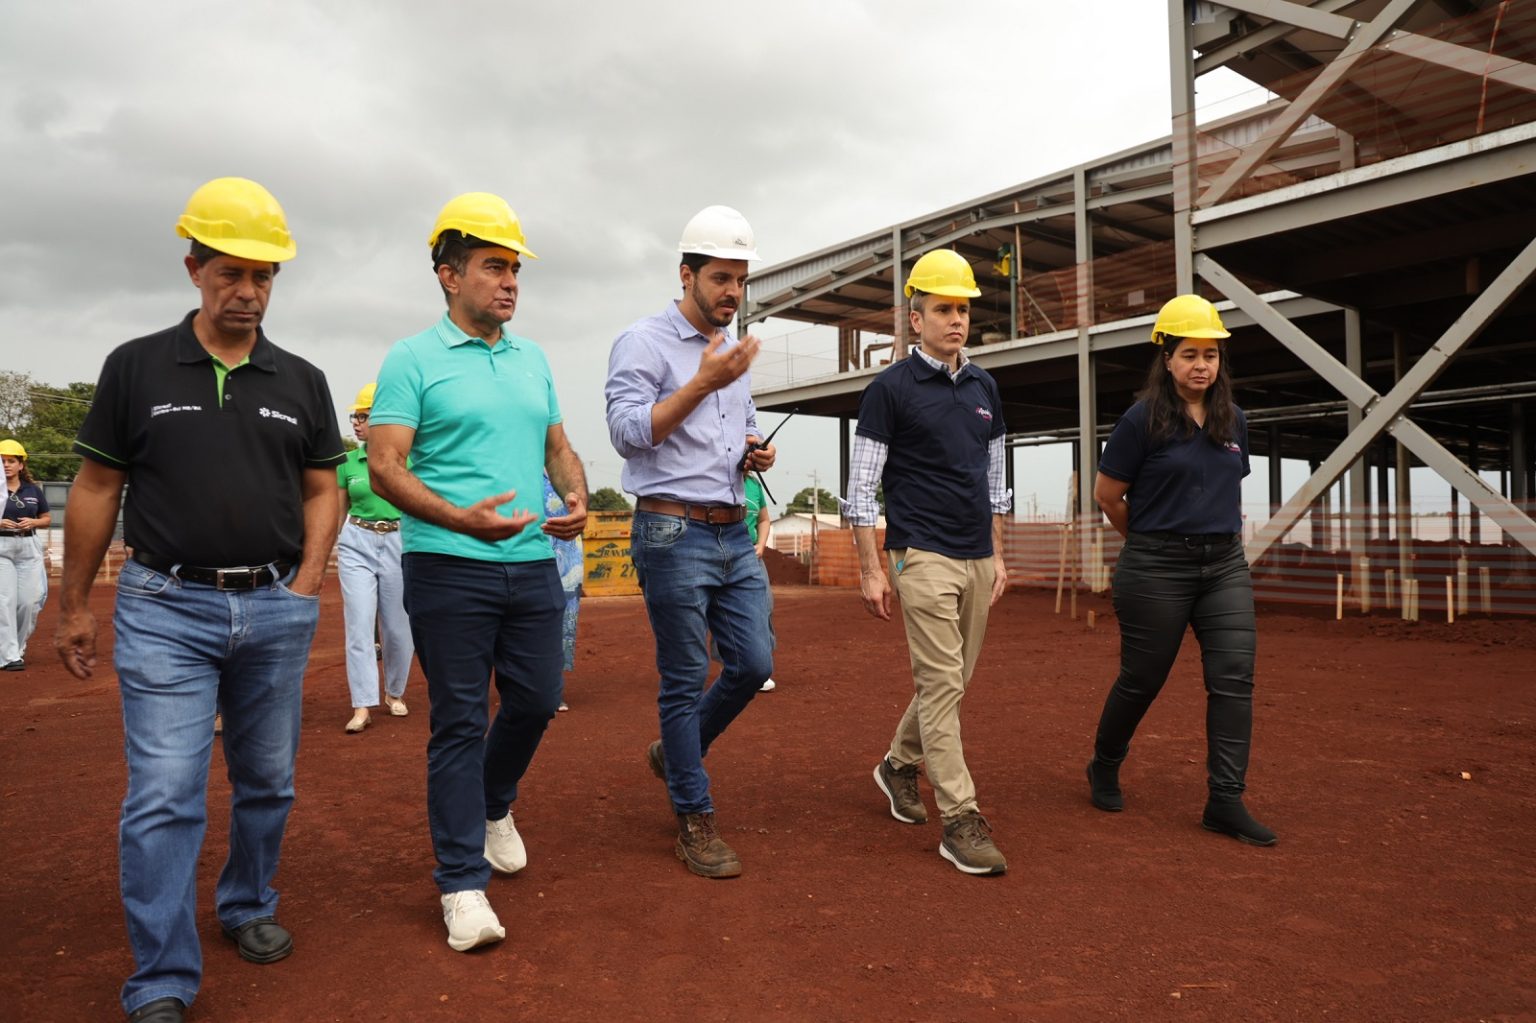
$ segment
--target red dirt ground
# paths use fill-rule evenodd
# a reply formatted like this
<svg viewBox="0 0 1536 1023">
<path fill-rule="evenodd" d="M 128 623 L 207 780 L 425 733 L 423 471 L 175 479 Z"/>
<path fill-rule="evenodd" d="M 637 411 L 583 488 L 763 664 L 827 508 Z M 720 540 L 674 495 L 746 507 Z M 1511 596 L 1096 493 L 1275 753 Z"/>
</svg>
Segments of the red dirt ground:
<svg viewBox="0 0 1536 1023">
<path fill-rule="evenodd" d="M 1204 715 L 1192 642 L 1142 729 L 1125 772 L 1128 811 L 1110 816 L 1089 806 L 1082 776 L 1097 713 L 1116 666 L 1117 631 L 1106 601 L 1090 599 L 1099 627 L 1051 614 L 1049 593 L 1010 592 L 998 608 L 965 711 L 967 757 L 1011 872 L 999 879 L 962 876 L 938 857 L 939 827 L 895 823 L 869 777 L 911 688 L 900 624 L 868 619 L 851 590 L 779 589 L 777 692 L 757 698 L 709 759 L 723 832 L 745 861 L 745 876 L 725 883 L 691 877 L 672 855 L 673 818 L 642 754 L 656 730 L 651 642 L 639 598 L 590 599 L 583 607 L 577 671 L 515 807 L 532 862 L 518 877 L 493 879 L 489 894 L 510 932 L 506 942 L 466 956 L 445 946 L 424 812 L 425 691 L 417 674 L 407 695 L 413 713 L 349 737 L 337 590 L 331 582 L 308 678 L 298 792 L 277 884 L 297 952 L 275 966 L 247 965 L 219 935 L 210 907 L 214 876 L 226 852 L 227 788 L 216 753 L 199 898 L 206 978 L 192 1021 L 515 1020 L 1536 1020 L 1536 625 L 1529 620 L 1438 625 L 1262 613 L 1252 808 L 1282 836 L 1278 847 L 1257 850 L 1200 830 Z M 124 778 L 114 677 L 74 681 L 45 652 L 56 606 L 49 606 L 27 672 L 0 676 L 0 920 L 0 1020 L 120 1020 L 116 991 L 131 965 L 117 893 L 114 834 Z M 97 587 L 104 620 L 112 590 Z"/>
</svg>

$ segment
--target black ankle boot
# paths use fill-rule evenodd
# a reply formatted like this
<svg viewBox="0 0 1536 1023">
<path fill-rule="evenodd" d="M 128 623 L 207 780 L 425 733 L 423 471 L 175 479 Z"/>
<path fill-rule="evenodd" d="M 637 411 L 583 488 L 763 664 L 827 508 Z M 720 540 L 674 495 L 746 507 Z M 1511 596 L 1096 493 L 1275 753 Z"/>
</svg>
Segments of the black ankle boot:
<svg viewBox="0 0 1536 1023">
<path fill-rule="evenodd" d="M 1119 765 L 1106 762 L 1096 757 L 1087 764 L 1086 773 L 1091 788 L 1090 797 L 1094 806 L 1106 812 L 1121 812 L 1125 806 L 1118 779 Z"/>
<path fill-rule="evenodd" d="M 1247 844 L 1258 846 L 1273 846 L 1278 839 L 1274 832 L 1253 818 L 1239 800 L 1213 800 L 1208 800 L 1202 816 L 1202 826 L 1207 830 L 1231 836 Z"/>
</svg>

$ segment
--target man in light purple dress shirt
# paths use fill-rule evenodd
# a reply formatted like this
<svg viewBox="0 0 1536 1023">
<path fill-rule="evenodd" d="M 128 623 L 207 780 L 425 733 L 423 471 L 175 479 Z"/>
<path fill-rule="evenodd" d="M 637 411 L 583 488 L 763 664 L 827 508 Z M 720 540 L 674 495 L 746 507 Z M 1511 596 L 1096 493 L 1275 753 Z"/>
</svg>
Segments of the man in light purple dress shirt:
<svg viewBox="0 0 1536 1023">
<path fill-rule="evenodd" d="M 746 469 L 767 470 L 777 454 L 772 445 L 760 446 L 748 370 L 761 345 L 752 335 L 738 341 L 729 330 L 742 297 L 749 260 L 757 258 L 751 228 L 737 210 L 711 205 L 689 220 L 679 245 L 682 299 L 630 326 L 613 342 L 606 385 L 607 421 L 613 446 L 625 460 L 621 485 L 637 497 L 630 547 L 656 641 L 661 738 L 647 750 L 651 769 L 665 781 L 679 827 L 675 853 L 693 873 L 713 879 L 739 876 L 741 861 L 718 834 L 703 756 L 773 672 L 767 584 L 744 521 L 744 478 Z M 723 664 L 722 674 L 707 691 L 709 634 L 714 634 Z"/>
</svg>

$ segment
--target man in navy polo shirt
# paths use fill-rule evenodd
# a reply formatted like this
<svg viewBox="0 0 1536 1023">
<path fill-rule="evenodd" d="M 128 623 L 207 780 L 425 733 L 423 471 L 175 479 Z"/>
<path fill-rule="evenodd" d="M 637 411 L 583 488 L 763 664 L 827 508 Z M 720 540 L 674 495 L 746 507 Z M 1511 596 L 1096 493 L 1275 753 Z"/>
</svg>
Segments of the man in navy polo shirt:
<svg viewBox="0 0 1536 1023">
<path fill-rule="evenodd" d="M 279 264 L 296 254 L 281 208 L 262 185 L 241 178 L 221 178 L 196 190 L 176 228 L 192 242 L 184 264 L 202 303 L 176 327 L 121 345 L 108 356 L 74 448 L 83 461 L 67 504 L 62 608 L 54 644 L 73 675 L 89 678 L 96 664 L 96 623 L 87 605 L 91 585 L 113 531 L 126 482 L 125 541 L 134 554 L 119 576 L 114 625 L 129 778 L 119 833 L 121 889 L 137 969 L 122 988 L 122 1004 L 133 1023 L 177 1023 L 198 992 L 202 968 L 195 907 L 197 862 L 206 824 L 206 796 L 217 705 L 222 705 L 224 753 L 231 785 L 229 855 L 215 889 L 215 909 L 224 933 L 250 962 L 271 963 L 290 955 L 294 940 L 274 919 L 278 898 L 271 886 L 294 790 L 302 679 L 318 619 L 319 591 L 338 525 L 334 469 L 344 454 L 325 377 L 309 363 L 271 344 L 260 328 Z"/>
<path fill-rule="evenodd" d="M 1005 431 L 998 388 L 991 376 L 968 360 L 962 350 L 969 333 L 969 299 L 979 295 L 970 266 L 954 251 L 939 248 L 915 263 L 904 290 L 911 301 L 909 320 L 920 347 L 876 376 L 861 397 L 846 513 L 853 528 L 860 558 L 862 600 L 871 615 L 890 620 L 891 587 L 876 551 L 876 482 L 883 481 L 888 516 L 885 549 L 901 601 L 916 691 L 874 776 L 896 820 L 919 825 L 928 819 L 917 785 L 918 764 L 924 764 L 945 826 L 939 854 L 969 874 L 1002 874 L 1007 864 L 990 837 L 991 827 L 980 813 L 961 747 L 959 709 L 984 637 L 989 608 L 1002 595 L 1007 579 L 1002 553 L 1002 525 L 1011 507 L 1011 493 L 1004 487 Z"/>
<path fill-rule="evenodd" d="M 393 345 L 381 369 L 370 421 L 370 473 L 375 492 L 402 511 L 404 598 L 418 657 L 428 684 L 431 733 L 427 754 L 427 803 L 440 900 L 451 949 L 465 951 L 506 937 L 485 893 L 492 870 L 510 874 L 525 867 L 528 856 L 510 810 L 518 785 L 558 707 L 562 690 L 564 594 L 549 537 L 573 540 L 585 528 L 587 489 L 582 463 L 567 439 L 549 365 L 539 346 L 504 329 L 517 307 L 521 262 L 533 258 L 516 215 L 504 199 L 488 193 L 465 193 L 444 204 L 429 238 L 434 267 L 448 310 L 432 327 Z M 566 516 L 545 517 L 544 473 L 564 496 Z M 499 697 L 498 714 L 488 723 L 487 683 L 493 676 Z"/>
</svg>

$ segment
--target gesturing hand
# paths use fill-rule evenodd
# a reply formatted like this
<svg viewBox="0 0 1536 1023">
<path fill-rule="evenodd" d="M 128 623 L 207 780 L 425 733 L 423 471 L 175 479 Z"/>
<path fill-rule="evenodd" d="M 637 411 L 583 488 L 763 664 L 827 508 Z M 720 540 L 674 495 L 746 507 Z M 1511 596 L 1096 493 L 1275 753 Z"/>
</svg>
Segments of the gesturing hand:
<svg viewBox="0 0 1536 1023">
<path fill-rule="evenodd" d="M 496 509 L 515 498 L 516 490 L 486 498 L 461 510 L 458 531 L 479 539 L 493 542 L 506 539 L 519 533 L 528 525 L 537 520 L 537 516 L 527 510 L 518 510 L 510 516 L 504 516 Z"/>
<path fill-rule="evenodd" d="M 710 391 L 718 390 L 737 380 L 748 370 L 760 351 L 761 341 L 754 336 L 748 335 L 729 348 L 723 350 L 724 333 L 717 333 L 709 342 L 700 357 L 698 377 Z"/>
<path fill-rule="evenodd" d="M 580 536 L 584 530 L 587 514 L 586 501 L 573 492 L 565 496 L 564 503 L 567 509 L 567 515 L 547 518 L 542 528 L 546 534 L 561 540 L 571 540 Z"/>
</svg>

